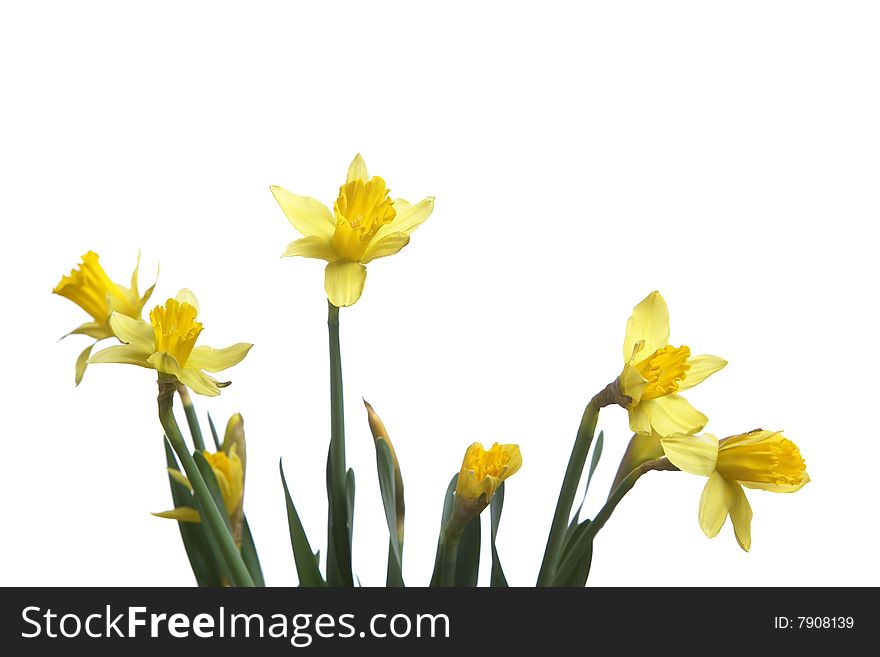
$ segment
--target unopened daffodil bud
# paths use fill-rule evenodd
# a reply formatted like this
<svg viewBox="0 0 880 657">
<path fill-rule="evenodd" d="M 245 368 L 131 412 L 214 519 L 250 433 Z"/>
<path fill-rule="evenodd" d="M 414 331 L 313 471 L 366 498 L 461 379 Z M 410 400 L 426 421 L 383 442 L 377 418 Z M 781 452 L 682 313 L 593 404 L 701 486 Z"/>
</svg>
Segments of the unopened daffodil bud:
<svg viewBox="0 0 880 657">
<path fill-rule="evenodd" d="M 405 511 L 404 488 L 400 466 L 394 448 L 384 424 L 371 405 L 367 401 L 363 400 L 368 416 L 368 422 L 374 441 L 383 439 L 388 446 L 393 464 L 394 470 L 396 499 L 395 500 L 396 525 L 399 544 L 403 544 L 404 533 Z"/>
<path fill-rule="evenodd" d="M 453 514 L 451 522 L 462 528 L 473 518 L 480 514 L 486 507 L 502 482 L 517 472 L 523 464 L 519 445 L 494 443 L 489 450 L 485 450 L 481 443 L 473 443 L 467 450 L 457 480 L 454 497 Z"/>
<path fill-rule="evenodd" d="M 234 448 L 235 452 L 242 464 L 242 469 L 246 472 L 246 445 L 243 419 L 241 413 L 236 413 L 230 417 L 225 430 L 222 446 L 222 451 L 230 456 Z"/>
</svg>

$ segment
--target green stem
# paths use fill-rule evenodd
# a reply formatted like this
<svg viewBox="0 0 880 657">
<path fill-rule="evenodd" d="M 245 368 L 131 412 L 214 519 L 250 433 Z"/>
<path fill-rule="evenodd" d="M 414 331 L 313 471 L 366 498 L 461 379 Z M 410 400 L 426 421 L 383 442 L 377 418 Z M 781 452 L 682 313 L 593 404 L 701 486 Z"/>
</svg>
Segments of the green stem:
<svg viewBox="0 0 880 657">
<path fill-rule="evenodd" d="M 190 395 L 188 389 L 182 385 L 178 387 L 178 393 L 184 409 L 191 436 L 196 450 L 202 452 L 206 450 L 197 415 Z"/>
<path fill-rule="evenodd" d="M 563 481 L 552 523 L 537 583 L 538 586 L 551 586 L 555 578 L 574 499 L 594 435 L 600 409 L 604 406 L 621 401 L 619 383 L 615 380 L 593 398 L 585 408 Z"/>
<path fill-rule="evenodd" d="M 450 522 L 442 532 L 441 563 L 441 571 L 440 575 L 439 586 L 449 587 L 454 585 L 459 543 L 462 535 L 462 529 L 457 527 L 452 527 Z"/>
<path fill-rule="evenodd" d="M 346 468 L 344 422 L 343 388 L 339 331 L 339 308 L 328 302 L 328 324 L 330 368 L 331 431 L 327 470 L 328 502 L 328 554 L 327 567 L 328 583 L 332 586 L 353 586 L 353 578 L 351 570 L 351 548 L 347 526 L 346 485 Z"/>
<path fill-rule="evenodd" d="M 605 504 L 571 548 L 568 552 L 568 556 L 560 565 L 559 572 L 565 572 L 576 565 L 570 561 L 576 558 L 581 552 L 582 547 L 593 542 L 594 538 L 604 526 L 626 494 L 630 491 L 641 476 L 650 471 L 677 471 L 676 467 L 665 458 L 655 460 L 642 463 L 623 478 L 617 487 L 609 497 Z"/>
<path fill-rule="evenodd" d="M 158 399 L 159 418 L 170 444 L 177 455 L 191 484 L 202 514 L 202 520 L 217 542 L 220 552 L 235 585 L 253 587 L 254 582 L 236 546 L 226 521 L 217 507 L 204 479 L 187 447 L 173 414 L 173 394 L 179 384 L 175 378 L 170 379 L 160 374 L 159 383 L 160 392 Z"/>
</svg>

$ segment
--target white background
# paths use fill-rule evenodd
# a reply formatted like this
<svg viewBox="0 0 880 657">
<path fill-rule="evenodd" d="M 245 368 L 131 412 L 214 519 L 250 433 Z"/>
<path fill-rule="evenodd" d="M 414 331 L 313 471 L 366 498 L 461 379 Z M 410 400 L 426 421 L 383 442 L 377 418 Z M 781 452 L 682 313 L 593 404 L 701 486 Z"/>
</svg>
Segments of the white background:
<svg viewBox="0 0 880 657">
<path fill-rule="evenodd" d="M 204 344 L 256 343 L 220 398 L 195 400 L 222 425 L 233 411 L 244 413 L 248 440 L 247 510 L 270 585 L 296 584 L 278 468 L 280 457 L 313 545 L 325 550 L 324 470 L 329 421 L 323 262 L 278 257 L 295 234 L 268 191 L 270 183 L 332 203 L 355 152 L 401 196 L 413 202 L 434 194 L 437 208 L 403 253 L 371 264 L 364 296 L 341 317 L 349 461 L 357 473 L 354 567 L 364 585 L 383 584 L 387 539 L 362 397 L 371 401 L 386 423 L 404 470 L 407 507 L 405 578 L 412 585 L 428 583 L 444 491 L 469 442 L 519 442 L 525 466 L 509 483 L 498 545 L 511 584 L 533 585 L 565 464 L 585 402 L 620 372 L 624 324 L 634 304 L 656 288 L 671 307 L 673 343 L 725 357 L 731 365 L 687 395 L 711 419 L 707 429 L 721 437 L 759 427 L 782 430 L 801 447 L 813 481 L 795 496 L 748 491 L 754 510 L 752 553 L 737 548 L 729 522 L 715 540 L 705 539 L 695 518 L 704 479 L 675 472 L 643 478 L 596 540 L 592 585 L 878 585 L 876 374 L 877 370 L 877 238 L 880 129 L 878 7 L 872 2 L 473 3 L 247 3 L 5 3 L 0 13 L 0 214 L 3 234 L 2 527 L 0 582 L 7 585 L 189 585 L 192 579 L 175 524 L 148 515 L 170 506 L 152 372 L 120 365 L 93 365 L 79 389 L 73 386 L 73 365 L 87 338 L 56 339 L 86 319 L 77 307 L 49 291 L 87 249 L 98 251 L 110 276 L 125 282 L 141 248 L 145 285 L 161 263 L 156 303 L 189 286 L 201 298 Z M 599 418 L 608 440 L 587 510 L 599 508 L 629 436 L 624 411 L 609 407 Z"/>
</svg>

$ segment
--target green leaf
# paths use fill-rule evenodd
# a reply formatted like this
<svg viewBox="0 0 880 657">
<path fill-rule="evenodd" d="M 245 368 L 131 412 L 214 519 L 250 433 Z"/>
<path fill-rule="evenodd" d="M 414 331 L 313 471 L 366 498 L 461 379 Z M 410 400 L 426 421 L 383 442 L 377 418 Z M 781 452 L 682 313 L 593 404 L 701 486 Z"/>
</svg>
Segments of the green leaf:
<svg viewBox="0 0 880 657">
<path fill-rule="evenodd" d="M 580 514 L 585 503 L 592 478 L 601 457 L 604 443 L 604 433 L 600 431 L 593 446 L 593 451 L 587 479 L 582 500 L 569 526 L 569 533 L 579 522 Z"/>
<path fill-rule="evenodd" d="M 244 561 L 257 587 L 265 587 L 265 583 L 255 544 L 253 538 L 246 516 L 243 516 L 241 553 Z"/>
<path fill-rule="evenodd" d="M 221 444 L 219 440 L 217 431 L 212 419 L 210 413 L 207 413 L 208 420 L 210 429 L 215 447 L 215 451 L 221 451 Z"/>
<path fill-rule="evenodd" d="M 223 563 L 219 555 L 213 551 L 201 524 L 182 522 L 177 522 L 184 547 L 197 583 L 201 587 L 217 587 L 222 585 L 222 575 L 223 570 L 218 564 Z M 187 488 L 169 476 L 170 486 L 174 508 L 183 507 L 197 508 L 192 494 Z M 169 469 L 180 470 L 178 463 L 170 446 L 163 437 L 167 465 Z"/>
<path fill-rule="evenodd" d="M 190 403 L 183 403 L 183 406 L 193 444 L 196 450 L 201 452 L 206 449 L 202 435 L 200 425 L 196 411 L 187 391 L 187 394 L 182 398 Z"/>
<path fill-rule="evenodd" d="M 433 587 L 440 585 L 441 568 L 442 564 L 443 530 L 452 514 L 454 494 L 457 482 L 458 474 L 454 474 L 448 486 L 445 494 L 440 526 L 440 531 L 438 539 L 438 544 L 432 578 L 429 585 Z"/>
<path fill-rule="evenodd" d="M 354 508 L 355 500 L 355 475 L 353 469 L 349 468 L 346 475 L 345 490 L 346 488 L 346 514 L 348 538 L 348 542 L 349 548 L 352 544 Z"/>
<path fill-rule="evenodd" d="M 491 549 L 492 561 L 490 582 L 490 586 L 495 587 L 508 587 L 508 583 L 504 574 L 496 548 L 496 538 L 503 507 L 505 485 L 503 481 L 493 496 L 490 505 L 491 527 Z"/>
<path fill-rule="evenodd" d="M 587 530 L 591 524 L 591 520 L 586 520 L 574 529 L 560 559 L 560 564 L 553 581 L 553 586 L 572 587 L 581 587 L 585 586 L 589 573 L 591 565 L 593 542 Z"/>
<path fill-rule="evenodd" d="M 454 586 L 461 587 L 476 587 L 478 579 L 481 542 L 481 515 L 477 515 L 466 525 L 460 540 L 458 547 L 454 581 Z"/>
<path fill-rule="evenodd" d="M 290 537 L 298 575 L 301 587 L 317 587 L 326 586 L 319 568 L 319 554 L 313 552 L 301 521 L 291 498 L 281 462 L 279 460 L 279 467 L 286 500 L 286 504 Z"/>
<path fill-rule="evenodd" d="M 404 585 L 402 574 L 402 558 L 397 529 L 397 496 L 393 458 L 388 444 L 383 438 L 375 439 L 377 466 L 381 495 L 385 513 L 387 526 L 389 531 L 389 551 L 387 568 L 386 587 L 400 587 Z"/>
</svg>

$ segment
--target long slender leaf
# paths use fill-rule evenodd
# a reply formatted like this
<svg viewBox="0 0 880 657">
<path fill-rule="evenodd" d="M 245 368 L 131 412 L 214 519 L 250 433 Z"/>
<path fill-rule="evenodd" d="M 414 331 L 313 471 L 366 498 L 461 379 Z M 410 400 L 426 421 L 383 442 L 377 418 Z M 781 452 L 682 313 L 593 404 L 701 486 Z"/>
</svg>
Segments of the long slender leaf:
<svg viewBox="0 0 880 657">
<path fill-rule="evenodd" d="M 215 504 L 231 533 L 231 526 L 220 489 L 217 483 L 213 470 L 201 452 L 194 452 L 193 458 L 207 486 Z"/>
<path fill-rule="evenodd" d="M 505 576 L 501 565 L 496 546 L 496 538 L 503 508 L 505 483 L 503 481 L 492 498 L 490 505 L 491 527 L 491 547 L 492 561 L 490 582 L 490 586 L 495 587 L 508 587 L 508 583 Z"/>
<path fill-rule="evenodd" d="M 568 528 L 569 535 L 580 522 L 580 515 L 586 500 L 592 478 L 601 457 L 604 441 L 604 433 L 600 431 L 593 446 L 592 457 L 582 500 Z M 568 538 L 568 534 L 565 541 L 567 544 Z"/>
<path fill-rule="evenodd" d="M 246 517 L 244 516 L 242 526 L 242 538 L 241 551 L 242 557 L 257 587 L 265 587 L 265 582 L 253 537 Z"/>
<path fill-rule="evenodd" d="M 221 451 L 221 443 L 219 440 L 217 431 L 212 419 L 210 413 L 207 413 L 208 420 L 210 429 L 215 447 L 215 451 Z"/>
<path fill-rule="evenodd" d="M 553 586 L 582 587 L 586 584 L 591 565 L 593 543 L 588 534 L 588 530 L 591 520 L 586 520 L 576 527 L 560 559 L 560 564 L 553 581 Z"/>
<path fill-rule="evenodd" d="M 440 582 L 441 570 L 442 562 L 443 530 L 452 514 L 454 494 L 457 482 L 458 474 L 454 474 L 445 493 L 438 540 L 438 544 L 433 572 L 430 584 L 431 587 L 439 586 Z"/>
<path fill-rule="evenodd" d="M 400 587 L 404 585 L 402 574 L 402 557 L 397 528 L 397 494 L 393 459 L 389 445 L 383 438 L 375 439 L 377 466 L 380 488 L 389 534 L 389 550 L 386 581 L 386 587 Z"/>
<path fill-rule="evenodd" d="M 219 553 L 215 556 L 200 524 L 183 522 L 177 522 L 183 544 L 198 586 L 203 587 L 215 587 L 222 585 Z M 170 485 L 174 507 L 196 507 L 195 500 L 189 490 L 169 476 Z M 171 448 L 163 437 L 167 465 L 169 469 L 180 470 L 178 463 Z"/>
<path fill-rule="evenodd" d="M 308 538 L 292 500 L 283 470 L 283 465 L 279 460 L 279 467 L 285 495 L 290 538 L 298 575 L 301 586 L 310 587 L 326 586 L 319 568 L 319 554 L 312 551 Z"/>
</svg>

